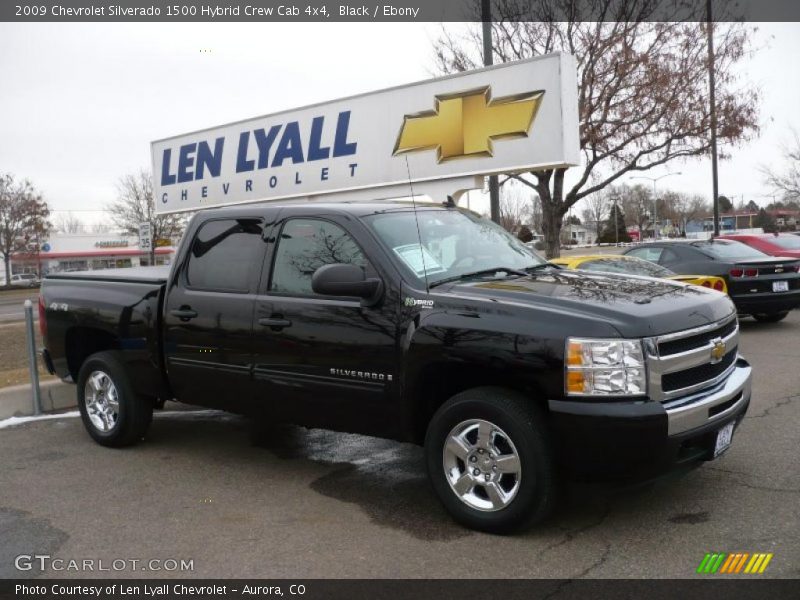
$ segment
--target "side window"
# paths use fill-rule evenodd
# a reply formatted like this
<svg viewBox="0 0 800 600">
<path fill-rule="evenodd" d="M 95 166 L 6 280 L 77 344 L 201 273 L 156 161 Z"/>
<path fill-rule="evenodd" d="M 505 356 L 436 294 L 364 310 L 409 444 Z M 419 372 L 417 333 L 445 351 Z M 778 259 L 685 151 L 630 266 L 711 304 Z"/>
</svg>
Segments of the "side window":
<svg viewBox="0 0 800 600">
<path fill-rule="evenodd" d="M 262 239 L 262 222 L 258 219 L 225 219 L 210 221 L 202 225 L 192 242 L 186 275 L 188 287 L 196 289 L 241 292 L 249 292 L 250 284 L 256 272 L 260 271 L 265 245 Z"/>
<path fill-rule="evenodd" d="M 313 295 L 311 281 L 313 273 L 323 265 L 336 263 L 348 263 L 367 268 L 368 262 L 351 236 L 339 226 L 329 222 L 317 219 L 291 219 L 283 226 L 276 250 L 270 287 L 270 291 L 298 295 Z"/>
<path fill-rule="evenodd" d="M 646 260 L 653 262 L 658 262 L 661 255 L 663 249 L 659 247 L 640 247 L 642 248 L 637 248 L 627 253 L 627 255 L 634 256 Z"/>
<path fill-rule="evenodd" d="M 669 264 L 674 263 L 679 261 L 678 253 L 671 249 L 667 248 L 663 250 L 663 251 L 660 257 L 660 264 Z"/>
</svg>

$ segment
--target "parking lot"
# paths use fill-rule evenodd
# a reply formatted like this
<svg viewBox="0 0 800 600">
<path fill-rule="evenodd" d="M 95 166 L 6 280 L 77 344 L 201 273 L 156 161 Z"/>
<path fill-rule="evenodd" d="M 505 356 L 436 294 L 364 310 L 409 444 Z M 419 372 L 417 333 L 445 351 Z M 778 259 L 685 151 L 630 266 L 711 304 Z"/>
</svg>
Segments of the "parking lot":
<svg viewBox="0 0 800 600">
<path fill-rule="evenodd" d="M 66 559 L 193 560 L 192 572 L 118 572 L 117 576 L 266 577 L 436 577 L 459 578 L 549 577 L 691 577 L 706 552 L 774 552 L 774 557 L 762 577 L 800 577 L 800 373 L 800 310 L 778 324 L 760 324 L 746 318 L 742 323 L 741 352 L 754 366 L 754 394 L 748 416 L 735 435 L 733 446 L 722 458 L 684 476 L 637 489 L 569 484 L 560 512 L 546 524 L 519 536 L 499 537 L 476 533 L 455 525 L 435 500 L 425 478 L 420 448 L 366 437 L 279 426 L 255 436 L 246 420 L 211 412 L 168 411 L 157 415 L 145 443 L 126 450 L 110 450 L 93 444 L 74 415 L 0 429 L 0 577 L 37 576 L 38 571 L 16 572 L 13 558 L 20 554 L 45 554 Z M 47 571 L 44 576 L 110 576 L 108 572 Z"/>
</svg>

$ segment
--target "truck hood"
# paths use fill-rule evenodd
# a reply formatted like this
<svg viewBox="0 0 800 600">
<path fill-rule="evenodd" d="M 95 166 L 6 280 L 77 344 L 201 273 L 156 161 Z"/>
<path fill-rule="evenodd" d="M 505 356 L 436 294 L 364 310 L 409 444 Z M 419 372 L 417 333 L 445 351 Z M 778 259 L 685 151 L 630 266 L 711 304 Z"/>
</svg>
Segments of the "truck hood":
<svg viewBox="0 0 800 600">
<path fill-rule="evenodd" d="M 644 337 L 664 334 L 701 326 L 723 319 L 735 311 L 734 305 L 726 294 L 704 288 L 666 280 L 644 277 L 609 274 L 590 274 L 560 269 L 544 271 L 525 277 L 455 283 L 442 291 L 452 297 L 460 297 L 467 301 L 503 302 L 523 307 L 603 320 L 615 328 L 624 337 Z"/>
</svg>

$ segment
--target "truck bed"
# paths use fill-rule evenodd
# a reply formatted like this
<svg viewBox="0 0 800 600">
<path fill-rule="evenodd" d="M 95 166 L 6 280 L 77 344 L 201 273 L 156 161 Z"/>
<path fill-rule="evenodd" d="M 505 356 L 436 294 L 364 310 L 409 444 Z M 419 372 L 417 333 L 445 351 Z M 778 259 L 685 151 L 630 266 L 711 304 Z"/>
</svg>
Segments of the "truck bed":
<svg viewBox="0 0 800 600">
<path fill-rule="evenodd" d="M 77 279 L 82 280 L 89 279 L 95 281 L 128 282 L 133 283 L 148 283 L 161 284 L 166 283 L 170 270 L 171 266 L 154 266 L 150 267 L 138 267 L 79 271 L 50 274 L 46 276 L 46 279 L 62 279 L 73 280 Z"/>
</svg>

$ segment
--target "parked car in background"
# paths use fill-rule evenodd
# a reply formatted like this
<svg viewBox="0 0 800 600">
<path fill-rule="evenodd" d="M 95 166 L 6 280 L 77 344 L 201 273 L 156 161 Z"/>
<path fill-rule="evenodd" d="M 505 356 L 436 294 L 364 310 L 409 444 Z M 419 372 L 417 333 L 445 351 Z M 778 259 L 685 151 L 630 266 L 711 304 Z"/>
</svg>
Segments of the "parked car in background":
<svg viewBox="0 0 800 600">
<path fill-rule="evenodd" d="M 16 274 L 11 276 L 10 281 L 10 285 L 15 286 L 22 286 L 35 287 L 39 285 L 40 281 L 38 277 L 34 274 L 30 273 L 24 273 L 22 274 Z"/>
<path fill-rule="evenodd" d="M 794 234 L 730 234 L 722 236 L 718 239 L 728 239 L 738 241 L 769 255 L 783 257 L 800 258 L 800 238 Z"/>
<path fill-rule="evenodd" d="M 670 279 L 717 290 L 727 293 L 727 286 L 725 281 L 722 277 L 701 275 L 687 275 L 677 274 L 670 270 L 655 263 L 632 256 L 610 254 L 606 255 L 597 254 L 565 257 L 551 260 L 552 263 L 571 269 L 600 272 L 619 273 Z"/>
<path fill-rule="evenodd" d="M 750 315 L 759 321 L 776 322 L 785 318 L 789 311 L 800 306 L 800 260 L 787 258 L 772 257 L 739 241 L 718 239 L 712 240 L 662 241 L 648 243 L 628 250 L 623 254 L 655 262 L 677 273 L 688 274 L 700 272 L 725 278 L 729 294 L 734 302 L 740 315 Z"/>
</svg>

